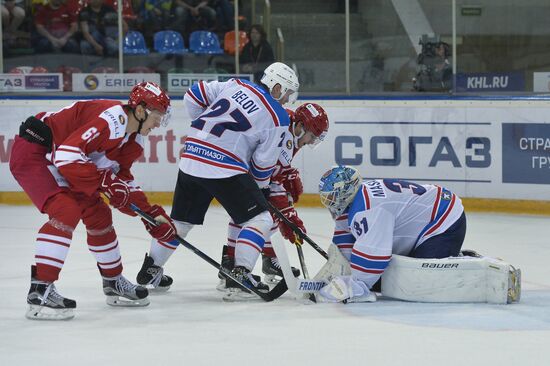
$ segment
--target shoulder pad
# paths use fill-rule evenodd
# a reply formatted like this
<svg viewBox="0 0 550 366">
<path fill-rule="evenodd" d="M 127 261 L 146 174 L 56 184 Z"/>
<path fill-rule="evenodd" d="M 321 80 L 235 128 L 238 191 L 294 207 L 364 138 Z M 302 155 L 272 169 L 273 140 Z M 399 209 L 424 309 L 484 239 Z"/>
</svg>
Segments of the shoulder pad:
<svg viewBox="0 0 550 366">
<path fill-rule="evenodd" d="M 116 139 L 124 137 L 126 130 L 126 125 L 128 122 L 128 117 L 124 111 L 121 105 L 115 105 L 103 111 L 99 116 L 100 118 L 105 120 L 108 124 L 110 132 L 109 139 Z"/>
</svg>

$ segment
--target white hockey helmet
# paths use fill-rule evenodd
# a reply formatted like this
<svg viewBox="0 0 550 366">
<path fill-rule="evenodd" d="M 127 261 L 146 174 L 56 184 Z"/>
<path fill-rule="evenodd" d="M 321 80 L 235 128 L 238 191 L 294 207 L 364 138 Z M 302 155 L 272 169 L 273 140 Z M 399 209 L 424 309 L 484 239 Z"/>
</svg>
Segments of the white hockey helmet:
<svg viewBox="0 0 550 366">
<path fill-rule="evenodd" d="M 297 100 L 299 85 L 298 78 L 294 70 L 285 64 L 280 62 L 275 62 L 270 65 L 264 70 L 264 74 L 261 79 L 261 83 L 267 86 L 270 92 L 276 84 L 281 84 L 281 99 L 289 90 L 293 92 L 289 96 L 289 102 L 291 103 Z"/>
<path fill-rule="evenodd" d="M 352 202 L 362 183 L 362 178 L 357 170 L 348 166 L 338 166 L 330 169 L 321 177 L 319 185 L 319 192 L 322 204 L 327 207 L 334 217 L 340 216 Z"/>
</svg>

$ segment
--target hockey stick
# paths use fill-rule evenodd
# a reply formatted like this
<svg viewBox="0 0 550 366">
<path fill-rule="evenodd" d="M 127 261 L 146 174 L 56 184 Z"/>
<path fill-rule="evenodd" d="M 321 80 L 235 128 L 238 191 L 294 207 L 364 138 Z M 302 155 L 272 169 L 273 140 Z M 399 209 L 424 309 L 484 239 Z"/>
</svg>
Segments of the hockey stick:
<svg viewBox="0 0 550 366">
<path fill-rule="evenodd" d="M 302 244 L 296 239 L 294 243 L 297 249 L 298 256 L 303 274 L 305 279 L 308 280 L 310 279 L 308 271 L 305 262 L 305 260 L 302 248 Z M 308 296 L 309 300 L 315 303 L 317 302 L 314 294 L 309 294 Z"/>
<path fill-rule="evenodd" d="M 270 202 L 266 200 L 269 210 L 276 216 L 280 219 L 296 233 L 296 235 L 309 244 L 320 254 L 326 259 L 329 259 L 327 252 L 325 251 L 304 233 L 293 223 L 288 219 L 274 206 Z"/>
<path fill-rule="evenodd" d="M 237 283 L 240 287 L 249 292 L 252 292 L 267 302 L 273 301 L 273 300 L 278 298 L 287 291 L 288 287 L 284 279 L 279 282 L 272 290 L 266 293 L 260 291 L 252 287 L 247 286 L 226 269 L 209 256 L 176 234 L 175 240 L 211 265 L 217 269 L 227 278 L 232 280 Z M 155 219 L 140 209 L 135 205 L 131 203 L 130 208 L 138 215 L 146 221 L 153 225 L 157 226 L 158 224 Z"/>
</svg>

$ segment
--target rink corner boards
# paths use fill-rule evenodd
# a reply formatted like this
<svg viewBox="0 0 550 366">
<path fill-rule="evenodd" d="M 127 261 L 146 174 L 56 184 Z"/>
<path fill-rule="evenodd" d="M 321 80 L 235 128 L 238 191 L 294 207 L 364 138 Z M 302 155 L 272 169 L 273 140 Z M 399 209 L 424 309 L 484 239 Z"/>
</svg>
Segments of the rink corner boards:
<svg viewBox="0 0 550 366">
<path fill-rule="evenodd" d="M 475 198 L 461 198 L 467 212 L 488 212 L 518 214 L 543 215 L 550 216 L 550 201 L 522 200 L 509 200 L 497 199 Z M 24 192 L 0 192 L 0 204 L 9 205 L 30 205 L 32 204 Z M 173 192 L 147 192 L 150 202 L 168 206 L 172 203 Z M 305 194 L 300 197 L 297 207 L 305 207 L 318 208 L 322 207 L 319 198 L 318 194 Z"/>
</svg>

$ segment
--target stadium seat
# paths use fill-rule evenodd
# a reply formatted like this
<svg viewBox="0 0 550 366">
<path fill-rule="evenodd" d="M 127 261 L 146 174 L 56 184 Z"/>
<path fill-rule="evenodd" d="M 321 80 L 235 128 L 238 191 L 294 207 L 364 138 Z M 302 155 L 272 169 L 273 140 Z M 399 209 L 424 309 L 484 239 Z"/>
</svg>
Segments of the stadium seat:
<svg viewBox="0 0 550 366">
<path fill-rule="evenodd" d="M 66 91 L 72 91 L 72 74 L 75 73 L 82 73 L 82 70 L 77 67 L 65 66 L 61 66 L 57 68 L 56 72 L 62 73 L 63 77 L 63 90 Z"/>
<path fill-rule="evenodd" d="M 30 71 L 30 73 L 49 73 L 49 71 L 46 67 L 42 66 L 34 66 Z"/>
<path fill-rule="evenodd" d="M 183 38 L 179 32 L 167 30 L 155 33 L 154 38 L 154 49 L 158 52 L 164 54 L 183 54 L 189 51 L 185 48 Z"/>
<path fill-rule="evenodd" d="M 225 52 L 231 55 L 235 55 L 235 31 L 230 31 L 226 33 L 225 32 L 224 41 L 224 48 Z M 239 54 L 241 53 L 243 48 L 248 42 L 248 38 L 246 32 L 242 31 L 239 31 Z"/>
<path fill-rule="evenodd" d="M 127 70 L 127 73 L 154 73 L 154 70 L 148 67 L 144 66 L 135 66 L 137 67 L 133 67 Z"/>
<path fill-rule="evenodd" d="M 215 33 L 210 32 L 206 31 L 196 31 L 191 33 L 190 40 L 190 47 L 191 51 L 197 54 L 223 54 L 223 51 L 220 46 L 219 40 Z"/>
<path fill-rule="evenodd" d="M 8 73 L 11 74 L 29 74 L 33 68 L 32 66 L 19 66 L 11 69 Z"/>
<path fill-rule="evenodd" d="M 97 67 L 92 70 L 92 73 L 117 73 L 117 71 L 116 69 L 112 67 L 100 66 L 101 67 Z"/>
<path fill-rule="evenodd" d="M 124 39 L 124 43 L 123 50 L 124 54 L 136 55 L 141 54 L 147 54 L 150 52 L 146 46 L 144 36 L 140 32 L 136 31 L 129 31 L 126 35 Z"/>
</svg>

